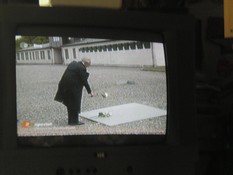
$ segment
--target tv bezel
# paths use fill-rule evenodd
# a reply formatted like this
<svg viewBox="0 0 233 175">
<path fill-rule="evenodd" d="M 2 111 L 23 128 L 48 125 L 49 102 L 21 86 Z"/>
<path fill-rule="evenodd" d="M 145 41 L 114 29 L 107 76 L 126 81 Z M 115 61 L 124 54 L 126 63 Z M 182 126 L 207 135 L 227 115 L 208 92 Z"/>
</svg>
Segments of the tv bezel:
<svg viewBox="0 0 233 175">
<path fill-rule="evenodd" d="M 186 14 L 172 14 L 161 12 L 144 12 L 113 10 L 69 7 L 43 8 L 27 6 L 1 6 L 0 11 L 1 53 L 0 65 L 1 67 L 1 102 L 0 151 L 6 159 L 10 155 L 17 158 L 26 151 L 37 157 L 43 156 L 46 152 L 53 159 L 61 154 L 71 160 L 72 149 L 78 157 L 86 154 L 87 158 L 100 150 L 110 157 L 112 162 L 120 160 L 119 155 L 126 157 L 134 162 L 134 153 L 143 160 L 175 160 L 176 155 L 179 153 L 180 159 L 190 161 L 196 160 L 196 131 L 194 77 L 194 66 L 195 46 L 194 39 L 195 35 L 194 18 Z M 165 136 L 156 135 L 142 136 L 132 136 L 128 135 L 118 136 L 94 136 L 94 138 L 103 137 L 118 140 L 123 139 L 128 140 L 132 139 L 131 144 L 112 142 L 115 144 L 110 144 L 102 142 L 95 142 L 90 141 L 93 137 L 88 138 L 84 136 L 73 136 L 76 137 L 83 137 L 84 141 L 83 144 L 76 144 L 72 146 L 63 142 L 64 146 L 60 147 L 41 148 L 23 147 L 18 144 L 17 134 L 16 103 L 15 36 L 18 35 L 38 35 L 41 33 L 48 36 L 53 35 L 65 35 L 70 33 L 74 36 L 77 29 L 81 32 L 83 36 L 105 38 L 111 38 L 118 39 L 120 36 L 119 31 L 127 39 L 131 37 L 135 40 L 151 40 L 151 36 L 156 37 L 158 33 L 163 36 L 165 47 L 167 74 L 167 123 Z M 25 156 L 24 160 L 30 160 L 30 156 Z M 56 150 L 62 150 L 64 153 L 57 153 Z M 70 139 L 68 135 L 62 138 Z M 129 32 L 133 34 L 125 36 Z M 55 139 L 56 137 L 50 137 Z M 156 157 L 153 156 L 160 155 Z"/>
</svg>

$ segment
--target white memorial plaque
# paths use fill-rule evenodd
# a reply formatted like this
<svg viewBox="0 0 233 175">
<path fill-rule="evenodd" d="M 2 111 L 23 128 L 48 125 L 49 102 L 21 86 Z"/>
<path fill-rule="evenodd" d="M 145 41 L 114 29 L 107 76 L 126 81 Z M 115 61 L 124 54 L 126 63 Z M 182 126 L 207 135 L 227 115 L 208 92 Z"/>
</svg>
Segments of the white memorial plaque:
<svg viewBox="0 0 233 175">
<path fill-rule="evenodd" d="M 104 124 L 110 126 L 118 125 L 120 124 L 137 121 L 161 116 L 168 115 L 167 114 L 166 110 L 164 110 L 157 108 L 144 105 L 136 103 L 131 103 L 127 104 L 121 105 L 116 106 L 108 107 L 90 111 L 84 112 L 80 114 L 80 116 L 93 121 Z M 99 113 L 110 114 L 112 115 L 104 117 L 99 116 Z"/>
</svg>

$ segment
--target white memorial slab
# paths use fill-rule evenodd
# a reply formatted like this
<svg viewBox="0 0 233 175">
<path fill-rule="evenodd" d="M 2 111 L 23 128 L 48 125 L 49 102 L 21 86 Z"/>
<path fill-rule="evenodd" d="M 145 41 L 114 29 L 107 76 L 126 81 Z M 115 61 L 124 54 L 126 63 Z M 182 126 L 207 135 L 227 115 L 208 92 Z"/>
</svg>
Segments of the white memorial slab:
<svg viewBox="0 0 233 175">
<path fill-rule="evenodd" d="M 125 123 L 132 122 L 145 119 L 157 117 L 166 115 L 168 113 L 164 110 L 161 110 L 161 109 L 144 105 L 136 103 L 131 103 L 127 104 L 115 106 L 89 111 L 81 113 L 80 116 L 96 122 L 111 126 L 117 125 Z M 100 112 L 104 113 L 108 113 L 112 115 L 108 117 L 99 117 Z"/>
</svg>

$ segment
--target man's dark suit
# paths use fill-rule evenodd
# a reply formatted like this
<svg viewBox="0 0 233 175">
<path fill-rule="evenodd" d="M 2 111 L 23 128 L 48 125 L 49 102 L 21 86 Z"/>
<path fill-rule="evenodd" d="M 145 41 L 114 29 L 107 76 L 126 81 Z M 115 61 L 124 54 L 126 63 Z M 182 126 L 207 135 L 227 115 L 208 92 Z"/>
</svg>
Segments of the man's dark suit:
<svg viewBox="0 0 233 175">
<path fill-rule="evenodd" d="M 55 97 L 55 100 L 61 102 L 67 107 L 68 115 L 68 124 L 78 124 L 78 116 L 81 110 L 81 106 L 82 92 L 84 86 L 89 94 L 91 93 L 91 89 L 88 82 L 89 72 L 88 74 L 86 68 L 84 65 L 81 61 L 79 62 L 74 61 L 69 64 L 64 73 L 60 81 L 58 86 L 58 90 Z"/>
</svg>

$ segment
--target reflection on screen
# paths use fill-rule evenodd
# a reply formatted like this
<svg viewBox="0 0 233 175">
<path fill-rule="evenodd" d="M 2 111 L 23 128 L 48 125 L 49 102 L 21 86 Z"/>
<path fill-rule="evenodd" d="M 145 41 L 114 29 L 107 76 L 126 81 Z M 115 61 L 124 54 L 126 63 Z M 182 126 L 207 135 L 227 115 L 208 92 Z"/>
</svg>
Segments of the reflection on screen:
<svg viewBox="0 0 233 175">
<path fill-rule="evenodd" d="M 166 130 L 167 100 L 165 58 L 163 43 L 140 41 L 82 38 L 51 36 L 52 37 L 32 36 L 16 36 L 16 54 L 17 112 L 17 133 L 19 137 L 35 136 L 76 135 L 129 135 L 133 134 L 140 135 L 164 135 Z M 69 66 L 71 73 L 65 75 L 78 78 L 77 79 L 65 80 L 63 84 L 67 84 L 62 88 L 62 95 L 66 94 L 63 100 L 59 101 L 54 100 L 59 88 L 59 84 Z M 84 71 L 91 90 L 91 94 L 88 93 L 85 83 L 80 96 L 80 88 L 78 92 L 81 80 L 85 81 L 78 72 L 82 72 Z M 84 70 L 77 70 L 80 65 L 85 65 L 84 59 L 91 59 L 91 65 Z M 77 115 L 77 99 L 72 99 L 80 97 L 80 111 Z"/>
</svg>

